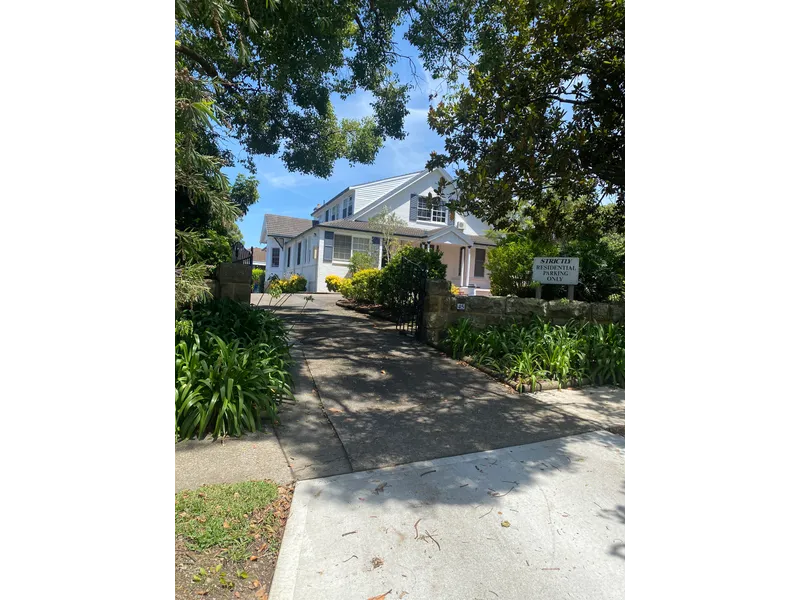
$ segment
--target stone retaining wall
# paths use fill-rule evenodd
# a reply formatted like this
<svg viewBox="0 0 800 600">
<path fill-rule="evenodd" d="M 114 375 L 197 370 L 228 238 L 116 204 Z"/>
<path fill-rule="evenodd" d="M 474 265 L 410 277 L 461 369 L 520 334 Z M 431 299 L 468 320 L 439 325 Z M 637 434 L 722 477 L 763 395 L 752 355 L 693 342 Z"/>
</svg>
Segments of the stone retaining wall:
<svg viewBox="0 0 800 600">
<path fill-rule="evenodd" d="M 499 323 L 509 320 L 523 320 L 538 316 L 556 324 L 562 324 L 572 320 L 583 320 L 601 323 L 624 322 L 624 304 L 592 303 L 560 300 L 548 301 L 529 298 L 489 296 L 450 296 L 450 283 L 443 280 L 427 280 L 424 308 L 424 319 L 425 337 L 429 343 L 438 344 L 443 341 L 448 327 L 463 317 L 468 318 L 477 325 L 482 327 Z M 464 306 L 463 310 L 457 309 L 460 304 Z"/>
</svg>

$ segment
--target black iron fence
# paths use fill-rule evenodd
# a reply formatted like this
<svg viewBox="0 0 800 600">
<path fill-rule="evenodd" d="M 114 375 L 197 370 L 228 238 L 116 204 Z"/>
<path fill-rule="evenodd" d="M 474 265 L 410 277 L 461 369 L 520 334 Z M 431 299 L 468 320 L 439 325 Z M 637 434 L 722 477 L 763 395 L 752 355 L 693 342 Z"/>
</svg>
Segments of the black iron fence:
<svg viewBox="0 0 800 600">
<path fill-rule="evenodd" d="M 253 264 L 253 257 L 252 246 L 249 250 L 242 244 L 237 242 L 232 245 L 232 262 L 235 263 L 251 265 Z"/>
</svg>

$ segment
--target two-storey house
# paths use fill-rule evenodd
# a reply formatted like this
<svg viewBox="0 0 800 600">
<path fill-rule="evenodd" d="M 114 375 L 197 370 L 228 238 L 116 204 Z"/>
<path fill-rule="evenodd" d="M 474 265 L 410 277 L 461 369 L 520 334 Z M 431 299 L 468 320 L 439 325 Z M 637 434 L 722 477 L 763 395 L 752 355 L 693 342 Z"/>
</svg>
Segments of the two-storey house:
<svg viewBox="0 0 800 600">
<path fill-rule="evenodd" d="M 353 252 L 367 252 L 379 257 L 383 254 L 381 232 L 368 221 L 380 213 L 384 207 L 401 218 L 405 225 L 396 230 L 395 237 L 402 243 L 437 249 L 443 253 L 442 261 L 447 265 L 447 280 L 466 291 L 474 287 L 477 293 L 488 293 L 490 275 L 485 265 L 487 250 L 495 243 L 484 235 L 491 227 L 475 217 L 447 210 L 443 200 L 435 191 L 441 178 L 450 183 L 452 179 L 443 169 L 425 170 L 367 183 L 349 186 L 332 198 L 315 209 L 310 220 L 269 214 L 265 215 L 261 236 L 267 255 L 267 276 L 274 274 L 283 276 L 295 273 L 302 275 L 308 280 L 308 292 L 326 292 L 325 277 L 331 274 L 345 277 Z"/>
</svg>

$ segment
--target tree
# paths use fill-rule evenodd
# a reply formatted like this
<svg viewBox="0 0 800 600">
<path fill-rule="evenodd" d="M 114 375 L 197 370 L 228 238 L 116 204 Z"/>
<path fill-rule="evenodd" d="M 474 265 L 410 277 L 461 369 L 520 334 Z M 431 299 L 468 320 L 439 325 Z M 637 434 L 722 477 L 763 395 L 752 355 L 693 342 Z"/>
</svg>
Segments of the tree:
<svg viewBox="0 0 800 600">
<path fill-rule="evenodd" d="M 279 154 L 289 170 L 329 177 L 336 159 L 346 158 L 353 163 L 371 163 L 386 137 L 402 138 L 408 86 L 400 85 L 389 69 L 400 56 L 394 49 L 392 34 L 403 5 L 393 0 L 306 0 L 298 2 L 231 0 L 176 0 L 176 69 L 203 83 L 223 118 L 219 124 L 240 143 L 248 160 L 257 155 Z M 344 98 L 360 88 L 373 93 L 375 116 L 357 120 L 336 118 L 330 99 L 334 93 Z"/>
<path fill-rule="evenodd" d="M 230 0 L 176 0 L 175 130 L 176 298 L 190 302 L 203 295 L 201 281 L 214 265 L 203 262 L 210 256 L 218 256 L 213 231 L 233 241 L 241 238 L 236 222 L 258 198 L 256 178 L 240 175 L 232 187 L 221 169 L 235 165 L 233 152 L 225 145 L 225 138 L 234 138 L 243 149 L 243 163 L 254 174 L 254 156 L 279 154 L 289 170 L 328 177 L 336 160 L 344 157 L 352 163 L 371 163 L 386 137 L 404 138 L 403 121 L 406 114 L 407 86 L 400 84 L 388 68 L 399 58 L 391 38 L 403 5 L 391 0 L 305 0 L 301 2 Z M 360 88 L 373 92 L 374 117 L 337 120 L 330 99 L 332 93 L 345 98 Z"/>
<path fill-rule="evenodd" d="M 381 234 L 383 251 L 386 258 L 386 262 L 389 262 L 402 245 L 396 237 L 396 233 L 399 228 L 408 225 L 405 221 L 395 213 L 389 211 L 385 204 L 381 209 L 378 214 L 368 219 L 368 222 L 377 229 Z"/>
<path fill-rule="evenodd" d="M 564 198 L 579 199 L 595 210 L 602 200 L 614 202 L 618 225 L 624 212 L 624 0 L 420 0 L 407 36 L 419 49 L 425 68 L 455 87 L 430 112 L 428 121 L 433 130 L 445 137 L 445 154 L 432 154 L 428 169 L 454 163 L 459 194 L 447 198 L 451 207 L 474 214 L 499 228 L 514 229 L 527 219 L 537 220 L 541 211 L 555 216 Z"/>
</svg>

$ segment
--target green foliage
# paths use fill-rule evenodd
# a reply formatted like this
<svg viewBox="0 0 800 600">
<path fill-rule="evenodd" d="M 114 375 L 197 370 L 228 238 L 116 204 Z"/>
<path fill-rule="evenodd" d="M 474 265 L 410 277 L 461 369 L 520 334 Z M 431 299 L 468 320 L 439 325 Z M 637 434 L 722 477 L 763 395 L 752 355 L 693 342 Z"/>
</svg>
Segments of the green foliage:
<svg viewBox="0 0 800 600">
<path fill-rule="evenodd" d="M 189 550 L 201 551 L 214 547 L 226 548 L 229 559 L 236 561 L 246 558 L 248 546 L 255 533 L 268 534 L 269 526 L 274 524 L 276 519 L 272 513 L 262 513 L 278 498 L 278 488 L 274 483 L 266 481 L 251 481 L 239 483 L 203 486 L 199 489 L 180 492 L 175 496 L 175 534 L 183 537 Z M 202 568 L 194 580 L 200 581 L 210 573 Z M 220 572 L 221 566 L 213 570 L 215 574 Z"/>
<path fill-rule="evenodd" d="M 407 222 L 402 219 L 399 215 L 389 211 L 388 207 L 384 205 L 378 214 L 372 217 L 367 221 L 381 233 L 383 253 L 386 258 L 386 262 L 390 261 L 400 247 L 400 242 L 396 237 L 396 233 L 399 228 L 407 226 Z"/>
<path fill-rule="evenodd" d="M 351 295 L 347 297 L 358 302 L 365 303 L 376 304 L 380 303 L 381 296 L 380 295 L 382 271 L 373 268 L 359 271 L 353 275 L 348 291 Z"/>
<path fill-rule="evenodd" d="M 260 286 L 263 291 L 264 282 L 265 270 L 260 268 L 253 268 L 251 272 L 251 290 L 255 290 L 256 286 Z"/>
<path fill-rule="evenodd" d="M 510 235 L 500 241 L 496 247 L 489 249 L 486 266 L 490 273 L 490 280 L 491 294 L 497 296 L 515 295 L 521 297 L 531 297 L 535 295 L 535 287 L 532 283 L 533 258 L 537 256 L 558 256 L 558 247 L 551 243 L 538 241 L 525 236 Z"/>
<path fill-rule="evenodd" d="M 359 1 L 308 0 L 303 2 L 235 2 L 231 0 L 179 1 L 176 5 L 176 71 L 208 90 L 207 103 L 198 108 L 198 118 L 212 119 L 215 110 L 223 110 L 226 118 L 220 124 L 237 139 L 252 166 L 252 156 L 280 154 L 288 169 L 328 178 L 337 159 L 346 158 L 352 163 L 371 163 L 386 137 L 401 138 L 409 86 L 399 85 L 389 68 L 397 59 L 392 36 L 407 3 L 390 0 Z M 330 96 L 348 97 L 361 89 L 372 92 L 374 115 L 360 120 L 336 120 Z M 217 152 L 227 160 L 233 160 L 229 152 Z"/>
<path fill-rule="evenodd" d="M 291 398 L 291 377 L 288 371 L 289 359 L 287 335 L 282 323 L 271 312 L 254 309 L 228 299 L 204 302 L 182 312 L 176 322 L 176 382 L 175 386 L 176 434 L 179 439 L 205 436 L 210 433 L 215 438 L 221 435 L 240 435 L 246 431 L 258 431 L 262 414 L 276 423 L 278 407 L 284 398 Z"/>
<path fill-rule="evenodd" d="M 441 260 L 443 252 L 412 246 L 404 246 L 398 250 L 390 261 L 381 271 L 380 294 L 384 304 L 394 313 L 399 309 L 398 299 L 410 293 L 423 291 L 426 279 L 445 279 L 446 267 Z"/>
<path fill-rule="evenodd" d="M 325 280 L 327 289 L 331 292 L 335 292 L 339 291 L 339 288 L 343 278 L 333 274 L 326 276 Z"/>
<path fill-rule="evenodd" d="M 577 256 L 580 260 L 580 268 L 579 283 L 575 289 L 576 299 L 592 302 L 603 302 L 613 295 L 617 295 L 624 299 L 624 280 L 625 254 L 624 237 L 618 234 L 611 234 L 597 239 L 584 239 L 574 240 L 566 243 L 562 251 L 562 256 Z"/>
<path fill-rule="evenodd" d="M 351 258 L 349 265 L 349 274 L 351 277 L 363 270 L 375 267 L 376 263 L 375 257 L 368 253 L 364 252 L 353 252 Z"/>
<path fill-rule="evenodd" d="M 433 130 L 445 137 L 446 154 L 433 154 L 426 167 L 433 168 L 455 163 L 459 194 L 450 198 L 450 207 L 476 215 L 498 228 L 512 228 L 528 216 L 535 219 L 564 198 L 589 198 L 596 206 L 599 196 L 615 200 L 618 218 L 624 211 L 624 95 L 624 0 L 565 0 L 542 2 L 523 0 L 429 0 L 416 6 L 418 13 L 412 20 L 406 37 L 419 49 L 424 67 L 436 78 L 444 78 L 453 88 L 429 113 L 428 121 Z"/>
<path fill-rule="evenodd" d="M 465 317 L 448 329 L 446 342 L 452 353 L 453 359 L 468 355 L 481 364 L 487 366 L 522 384 L 535 384 L 537 380 L 548 379 L 557 380 L 561 384 L 587 377 L 595 384 L 611 384 L 624 386 L 625 365 L 624 338 L 624 325 L 569 322 L 565 325 L 554 325 L 537 318 L 525 324 L 512 323 L 478 329 Z"/>
<path fill-rule="evenodd" d="M 208 276 L 209 266 L 202 264 L 189 264 L 180 269 L 176 269 L 175 276 L 175 307 L 180 308 L 201 301 L 210 297 L 210 292 L 204 280 Z"/>
<path fill-rule="evenodd" d="M 175 334 L 177 338 L 187 338 L 193 336 L 193 323 L 189 320 L 176 320 L 175 325 Z"/>
</svg>

